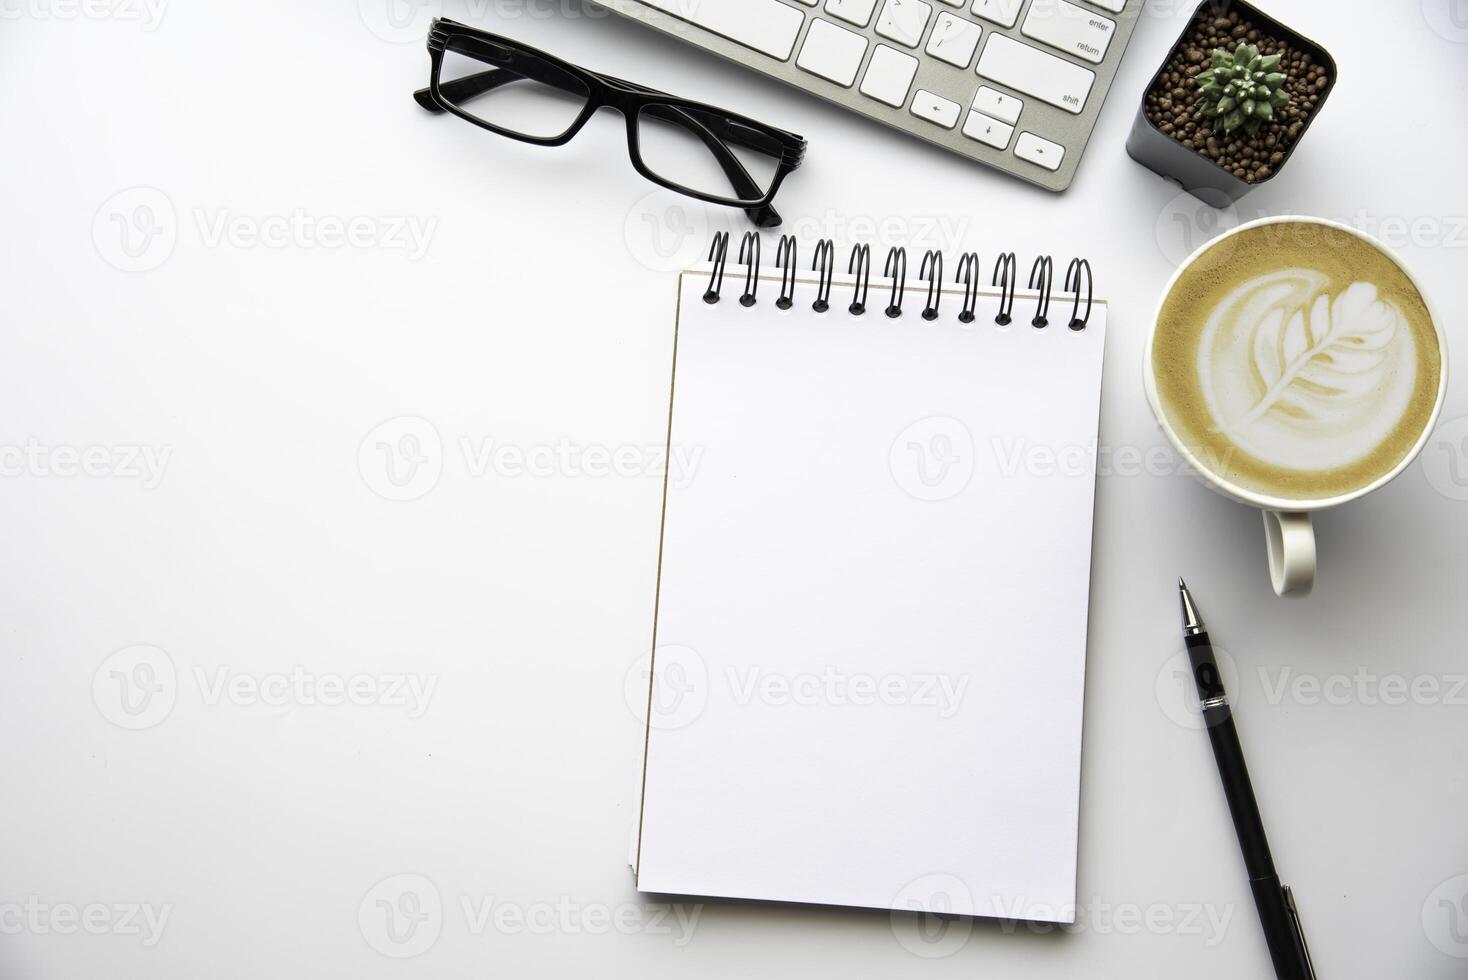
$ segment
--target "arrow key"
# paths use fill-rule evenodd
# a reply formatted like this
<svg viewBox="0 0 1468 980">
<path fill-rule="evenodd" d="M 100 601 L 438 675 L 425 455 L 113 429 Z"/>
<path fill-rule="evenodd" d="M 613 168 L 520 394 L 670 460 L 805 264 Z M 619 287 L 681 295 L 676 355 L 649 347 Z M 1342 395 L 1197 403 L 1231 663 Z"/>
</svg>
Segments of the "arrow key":
<svg viewBox="0 0 1468 980">
<path fill-rule="evenodd" d="M 1065 153 L 1064 147 L 1025 131 L 1020 136 L 1015 147 L 1016 156 L 1051 171 L 1059 170 Z"/>
<path fill-rule="evenodd" d="M 1006 149 L 1009 145 L 1014 127 L 976 111 L 970 111 L 962 131 L 964 135 L 999 150 Z"/>
</svg>

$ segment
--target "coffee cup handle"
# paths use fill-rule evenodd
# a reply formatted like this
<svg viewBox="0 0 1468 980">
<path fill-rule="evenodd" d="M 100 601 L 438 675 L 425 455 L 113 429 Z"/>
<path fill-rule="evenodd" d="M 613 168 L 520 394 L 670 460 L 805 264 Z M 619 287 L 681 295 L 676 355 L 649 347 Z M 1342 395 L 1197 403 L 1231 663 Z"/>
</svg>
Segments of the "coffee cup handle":
<svg viewBox="0 0 1468 980">
<path fill-rule="evenodd" d="M 1266 511 L 1263 515 L 1271 580 L 1274 590 L 1278 596 L 1307 596 L 1313 587 L 1317 565 L 1316 547 L 1312 521 L 1309 513 Z"/>
</svg>

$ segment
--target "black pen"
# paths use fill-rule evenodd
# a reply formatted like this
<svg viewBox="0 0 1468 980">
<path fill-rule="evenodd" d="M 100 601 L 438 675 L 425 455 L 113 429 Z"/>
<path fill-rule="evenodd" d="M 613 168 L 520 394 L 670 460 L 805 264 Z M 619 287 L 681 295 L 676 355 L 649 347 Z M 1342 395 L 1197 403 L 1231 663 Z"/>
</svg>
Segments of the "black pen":
<svg viewBox="0 0 1468 980">
<path fill-rule="evenodd" d="M 1268 844 L 1223 683 L 1205 627 L 1184 581 L 1179 580 L 1185 639 L 1204 718 L 1239 842 L 1274 969 L 1279 980 L 1315 980 L 1315 974 L 1291 889 L 1281 885 Z"/>
</svg>

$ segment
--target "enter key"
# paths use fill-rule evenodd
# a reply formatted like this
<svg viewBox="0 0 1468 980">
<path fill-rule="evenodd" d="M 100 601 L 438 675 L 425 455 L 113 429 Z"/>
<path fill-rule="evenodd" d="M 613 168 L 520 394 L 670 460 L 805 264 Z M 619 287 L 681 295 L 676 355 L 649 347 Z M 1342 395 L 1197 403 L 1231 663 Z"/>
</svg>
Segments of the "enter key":
<svg viewBox="0 0 1468 980">
<path fill-rule="evenodd" d="M 1114 21 L 1065 0 L 1037 0 L 1032 6 L 1021 28 L 1025 36 L 1094 64 L 1098 64 L 1103 60 L 1116 27 Z"/>
</svg>

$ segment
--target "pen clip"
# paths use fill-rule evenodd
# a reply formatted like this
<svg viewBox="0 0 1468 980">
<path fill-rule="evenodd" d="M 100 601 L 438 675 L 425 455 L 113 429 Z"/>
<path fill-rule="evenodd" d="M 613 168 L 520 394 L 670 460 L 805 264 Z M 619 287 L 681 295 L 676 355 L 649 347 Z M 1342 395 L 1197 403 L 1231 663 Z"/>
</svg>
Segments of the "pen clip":
<svg viewBox="0 0 1468 980">
<path fill-rule="evenodd" d="M 1309 980 L 1317 980 L 1315 971 L 1302 925 L 1298 907 L 1295 901 L 1292 889 L 1288 886 L 1282 886 L 1285 905 L 1288 912 L 1298 946 Z"/>
</svg>

